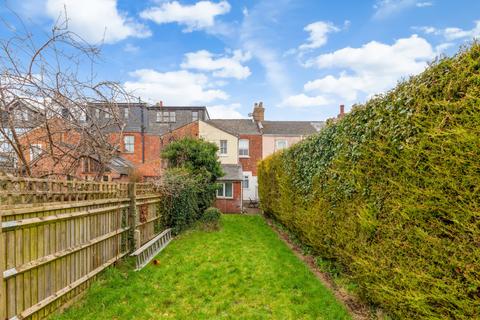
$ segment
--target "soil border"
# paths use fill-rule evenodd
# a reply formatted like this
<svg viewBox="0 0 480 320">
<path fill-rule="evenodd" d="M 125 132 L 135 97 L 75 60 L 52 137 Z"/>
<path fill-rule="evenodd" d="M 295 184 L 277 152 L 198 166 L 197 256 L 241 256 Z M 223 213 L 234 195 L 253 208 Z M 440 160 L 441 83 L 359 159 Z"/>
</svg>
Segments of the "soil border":
<svg viewBox="0 0 480 320">
<path fill-rule="evenodd" d="M 344 305 L 354 320 L 382 319 L 383 317 L 377 313 L 374 313 L 371 308 L 357 297 L 349 293 L 344 289 L 335 284 L 332 278 L 328 273 L 321 271 L 315 263 L 314 257 L 310 255 L 305 255 L 302 253 L 302 249 L 291 240 L 289 234 L 276 226 L 272 219 L 262 215 L 266 222 L 279 237 L 293 252 L 311 271 L 321 282 L 326 287 L 333 293 L 337 300 Z"/>
</svg>

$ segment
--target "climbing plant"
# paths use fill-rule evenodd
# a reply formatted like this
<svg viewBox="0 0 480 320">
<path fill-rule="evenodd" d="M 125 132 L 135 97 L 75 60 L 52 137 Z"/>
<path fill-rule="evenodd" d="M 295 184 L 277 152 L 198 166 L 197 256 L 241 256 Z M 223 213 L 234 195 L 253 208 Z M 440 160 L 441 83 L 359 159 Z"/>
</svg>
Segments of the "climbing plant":
<svg viewBox="0 0 480 320">
<path fill-rule="evenodd" d="M 480 45 L 475 42 L 452 57 L 437 59 L 422 73 L 398 84 L 393 90 L 373 98 L 363 105 L 356 105 L 349 114 L 337 121 L 331 121 L 321 132 L 286 150 L 262 161 L 259 166 L 259 191 L 263 209 L 293 231 L 322 257 L 334 260 L 358 286 L 360 294 L 371 303 L 379 305 L 395 318 L 467 319 L 480 318 Z"/>
</svg>

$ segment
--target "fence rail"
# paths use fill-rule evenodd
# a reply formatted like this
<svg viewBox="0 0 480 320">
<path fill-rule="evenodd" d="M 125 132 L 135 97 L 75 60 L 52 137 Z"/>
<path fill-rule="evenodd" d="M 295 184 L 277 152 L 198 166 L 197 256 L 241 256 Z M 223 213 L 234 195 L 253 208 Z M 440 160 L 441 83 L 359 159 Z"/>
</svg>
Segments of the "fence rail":
<svg viewBox="0 0 480 320">
<path fill-rule="evenodd" d="M 117 183 L 106 183 L 14 178 L 0 175 L 0 319 L 43 319 L 63 306 L 83 292 L 101 271 L 132 252 L 141 252 L 142 262 L 144 265 L 170 241 L 170 231 L 164 229 L 161 223 L 161 196 L 151 184 Z"/>
</svg>

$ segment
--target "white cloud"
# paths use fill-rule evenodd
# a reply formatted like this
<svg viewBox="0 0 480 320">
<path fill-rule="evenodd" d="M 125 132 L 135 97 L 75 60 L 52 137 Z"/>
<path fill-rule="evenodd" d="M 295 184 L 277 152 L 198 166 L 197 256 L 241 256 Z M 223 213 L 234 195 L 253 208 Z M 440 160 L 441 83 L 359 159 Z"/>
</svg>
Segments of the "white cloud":
<svg viewBox="0 0 480 320">
<path fill-rule="evenodd" d="M 140 49 L 139 47 L 134 45 L 130 43 L 128 43 L 124 46 L 123 50 L 126 52 L 131 53 L 137 53 Z"/>
<path fill-rule="evenodd" d="M 433 2 L 427 1 L 425 2 L 420 2 L 416 3 L 416 6 L 419 7 L 428 7 L 433 6 Z"/>
<path fill-rule="evenodd" d="M 130 73 L 131 77 L 135 78 L 135 80 L 125 82 L 124 85 L 126 89 L 134 94 L 153 102 L 161 100 L 170 105 L 187 105 L 197 103 L 205 104 L 220 99 L 227 99 L 228 95 L 224 91 L 216 89 L 207 89 L 208 82 L 208 78 L 202 74 L 192 73 L 184 70 L 167 72 L 160 72 L 150 69 L 140 69 Z"/>
<path fill-rule="evenodd" d="M 362 97 L 367 97 L 387 90 L 394 86 L 401 78 L 416 74 L 424 70 L 428 63 L 435 55 L 431 45 L 424 39 L 415 35 L 408 38 L 400 39 L 391 45 L 381 43 L 374 41 L 368 43 L 359 48 L 348 47 L 327 54 L 323 54 L 314 59 L 307 62 L 305 66 L 323 69 L 330 69 L 343 70 L 337 75 L 330 75 L 308 82 L 304 86 L 304 91 L 311 95 L 301 94 L 287 98 L 281 105 L 286 105 L 292 101 L 301 106 L 302 102 L 306 106 L 331 102 L 346 103 L 356 102 Z"/>
<path fill-rule="evenodd" d="M 226 1 L 221 1 L 217 3 L 210 1 L 200 1 L 192 5 L 183 5 L 176 1 L 171 1 L 163 3 L 159 6 L 148 8 L 139 14 L 142 18 L 151 20 L 159 24 L 172 23 L 177 23 L 185 26 L 184 32 L 190 32 L 197 30 L 205 29 L 214 26 L 216 16 L 225 14 L 229 12 L 231 8 L 230 4 Z"/>
<path fill-rule="evenodd" d="M 373 7 L 375 11 L 374 18 L 379 19 L 383 19 L 395 14 L 403 11 L 409 8 L 415 7 L 420 8 L 432 6 L 433 2 L 429 1 L 409 0 L 378 0 Z"/>
<path fill-rule="evenodd" d="M 412 37 L 399 39 L 392 45 L 385 44 L 374 41 L 368 43 L 359 48 L 355 48 L 347 47 L 328 54 L 323 54 L 311 60 L 307 61 L 306 66 L 315 66 L 319 68 L 345 68 L 350 69 L 358 74 L 391 75 L 398 76 L 411 74 L 421 72 L 425 67 L 427 61 L 433 58 L 433 51 L 431 45 L 424 39 L 415 35 L 410 36 Z"/>
<path fill-rule="evenodd" d="M 295 108 L 312 107 L 316 107 L 330 105 L 332 102 L 323 96 L 308 96 L 302 93 L 297 95 L 290 96 L 283 100 L 279 105 L 281 107 L 291 107 Z"/>
<path fill-rule="evenodd" d="M 68 20 L 68 25 L 70 30 L 76 33 L 88 42 L 94 43 L 98 43 L 102 41 L 106 43 L 114 43 L 129 37 L 134 37 L 143 38 L 151 36 L 150 30 L 144 25 L 135 21 L 122 12 L 117 10 L 117 0 L 84 0 L 80 1 L 74 0 L 48 0 L 46 3 L 46 13 L 52 20 L 56 21 L 60 17 L 65 17 L 65 7 Z"/>
<path fill-rule="evenodd" d="M 306 50 L 318 48 L 322 47 L 327 41 L 328 37 L 328 33 L 337 32 L 341 30 L 330 22 L 322 21 L 318 21 L 305 26 L 304 30 L 310 33 L 308 40 L 308 42 L 303 44 L 299 46 L 299 50 Z"/>
<path fill-rule="evenodd" d="M 225 105 L 223 104 L 209 106 L 208 109 L 209 114 L 212 119 L 238 119 L 245 118 L 238 110 L 241 106 L 240 104 L 236 103 L 232 104 Z"/>
<path fill-rule="evenodd" d="M 474 21 L 474 28 L 465 30 L 461 28 L 455 27 L 451 27 L 440 29 L 430 26 L 412 27 L 412 29 L 423 32 L 425 34 L 441 36 L 447 41 L 451 41 L 463 39 L 467 39 L 471 40 L 471 39 L 480 37 L 480 20 L 476 20 L 478 21 Z"/>
<path fill-rule="evenodd" d="M 480 20 L 476 20 L 475 23 L 475 27 L 469 30 L 465 30 L 460 28 L 452 27 L 441 30 L 440 32 L 445 38 L 445 39 L 450 41 L 453 40 L 463 39 L 467 38 L 472 39 L 478 37 L 480 37 Z"/>
<path fill-rule="evenodd" d="M 238 39 L 245 51 L 251 52 L 252 56 L 258 61 L 265 70 L 266 77 L 266 81 L 276 92 L 281 97 L 287 96 L 291 93 L 290 86 L 290 77 L 288 71 L 281 58 L 281 54 L 278 49 L 278 43 L 275 42 L 276 36 L 276 27 L 283 16 L 289 2 L 288 0 L 276 0 L 274 1 L 259 1 L 248 11 L 248 15 L 244 16 L 242 24 L 239 30 L 239 35 Z"/>
<path fill-rule="evenodd" d="M 451 42 L 445 42 L 447 43 L 442 43 L 436 46 L 435 47 L 435 51 L 437 56 L 440 55 L 450 48 L 451 48 L 455 46 L 455 44 Z"/>
<path fill-rule="evenodd" d="M 184 69 L 192 69 L 213 72 L 214 77 L 243 79 L 247 78 L 251 73 L 250 68 L 241 64 L 251 59 L 250 53 L 239 50 L 235 50 L 231 57 L 215 55 L 205 50 L 201 50 L 199 51 L 185 54 L 186 60 L 180 65 Z"/>
</svg>

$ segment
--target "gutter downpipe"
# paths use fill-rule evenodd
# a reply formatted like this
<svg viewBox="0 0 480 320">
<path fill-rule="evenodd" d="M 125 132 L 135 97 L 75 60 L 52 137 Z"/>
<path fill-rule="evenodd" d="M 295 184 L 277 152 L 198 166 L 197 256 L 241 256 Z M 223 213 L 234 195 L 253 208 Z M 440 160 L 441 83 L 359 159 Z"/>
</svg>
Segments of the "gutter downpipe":
<svg viewBox="0 0 480 320">
<path fill-rule="evenodd" d="M 142 152 L 142 163 L 145 163 L 145 118 L 144 114 L 145 106 L 143 103 L 141 106 L 141 134 Z"/>
</svg>

